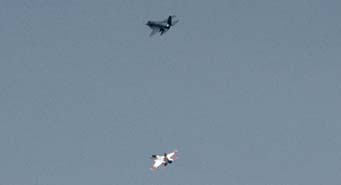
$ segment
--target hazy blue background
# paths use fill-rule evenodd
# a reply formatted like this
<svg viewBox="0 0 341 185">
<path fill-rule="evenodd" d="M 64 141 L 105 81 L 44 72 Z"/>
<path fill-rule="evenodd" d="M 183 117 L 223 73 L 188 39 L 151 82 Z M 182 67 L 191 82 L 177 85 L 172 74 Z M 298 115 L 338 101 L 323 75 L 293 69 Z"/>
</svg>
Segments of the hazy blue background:
<svg viewBox="0 0 341 185">
<path fill-rule="evenodd" d="M 341 0 L 331 0 L 173 0 L 0 0 L 0 185 L 340 185 L 341 180 Z M 181 21 L 164 36 L 149 37 L 150 29 L 144 25 L 148 20 L 161 20 L 174 13 Z M 153 172 L 149 170 L 152 162 L 148 157 L 154 153 L 161 153 L 179 149 L 179 160 L 168 168 Z"/>
</svg>

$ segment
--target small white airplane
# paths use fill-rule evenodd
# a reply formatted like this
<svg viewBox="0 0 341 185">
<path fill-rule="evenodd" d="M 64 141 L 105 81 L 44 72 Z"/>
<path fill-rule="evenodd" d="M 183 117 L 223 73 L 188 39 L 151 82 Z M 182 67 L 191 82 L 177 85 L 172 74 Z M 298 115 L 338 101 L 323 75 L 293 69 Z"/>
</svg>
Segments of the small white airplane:
<svg viewBox="0 0 341 185">
<path fill-rule="evenodd" d="M 170 16 L 166 19 L 162 21 L 149 21 L 145 24 L 148 26 L 152 29 L 152 33 L 151 31 L 150 36 L 153 36 L 155 33 L 160 32 L 160 35 L 162 35 L 166 32 L 172 27 L 170 26 L 174 26 L 179 20 L 174 20 L 172 19 L 176 16 L 173 15 L 171 16 Z"/>
<path fill-rule="evenodd" d="M 149 169 L 154 170 L 155 170 L 162 165 L 164 166 L 168 166 L 167 165 L 172 163 L 175 159 L 176 161 L 176 157 L 175 154 L 179 151 L 175 150 L 174 151 L 167 154 L 168 153 L 164 153 L 164 155 L 152 155 L 152 157 L 151 157 L 154 161 L 154 163 L 152 167 Z"/>
</svg>

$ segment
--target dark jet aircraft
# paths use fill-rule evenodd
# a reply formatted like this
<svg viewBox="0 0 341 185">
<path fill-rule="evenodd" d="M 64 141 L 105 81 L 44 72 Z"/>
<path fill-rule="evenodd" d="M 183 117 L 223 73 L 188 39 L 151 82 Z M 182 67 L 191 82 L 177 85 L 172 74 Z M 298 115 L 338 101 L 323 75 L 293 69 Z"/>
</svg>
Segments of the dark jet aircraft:
<svg viewBox="0 0 341 185">
<path fill-rule="evenodd" d="M 170 27 L 175 25 L 179 20 L 174 20 L 172 19 L 176 16 L 172 15 L 174 16 L 169 16 L 166 20 L 162 21 L 149 21 L 145 24 L 148 26 L 152 29 L 152 33 L 151 31 L 150 36 L 154 35 L 155 33 L 160 32 L 160 35 L 162 35 L 170 29 Z"/>
</svg>

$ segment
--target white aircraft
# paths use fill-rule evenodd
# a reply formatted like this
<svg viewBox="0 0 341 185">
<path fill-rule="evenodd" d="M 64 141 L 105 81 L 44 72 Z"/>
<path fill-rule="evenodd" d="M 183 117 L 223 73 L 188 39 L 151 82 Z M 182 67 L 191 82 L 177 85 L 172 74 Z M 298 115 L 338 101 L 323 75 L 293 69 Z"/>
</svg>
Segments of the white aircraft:
<svg viewBox="0 0 341 185">
<path fill-rule="evenodd" d="M 175 154 L 179 151 L 175 150 L 173 152 L 166 154 L 168 153 L 164 153 L 164 155 L 152 155 L 152 157 L 151 157 L 154 161 L 154 163 L 152 167 L 149 169 L 154 170 L 155 170 L 162 165 L 164 166 L 168 166 L 167 165 L 172 163 L 175 159 L 176 159 Z"/>
<path fill-rule="evenodd" d="M 175 25 L 179 20 L 174 20 L 173 22 L 173 18 L 176 16 L 172 15 L 174 16 L 169 16 L 168 18 L 163 21 L 149 21 L 145 24 L 148 26 L 152 29 L 152 33 L 151 31 L 150 36 L 153 36 L 155 33 L 160 32 L 160 35 L 162 35 L 170 29 L 170 27 Z"/>
</svg>

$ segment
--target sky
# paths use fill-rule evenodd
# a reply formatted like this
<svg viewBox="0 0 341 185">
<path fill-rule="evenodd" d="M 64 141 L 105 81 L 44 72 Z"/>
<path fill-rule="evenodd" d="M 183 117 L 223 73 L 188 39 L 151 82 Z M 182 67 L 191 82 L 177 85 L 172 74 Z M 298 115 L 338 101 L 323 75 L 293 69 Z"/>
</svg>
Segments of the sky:
<svg viewBox="0 0 341 185">
<path fill-rule="evenodd" d="M 341 181 L 341 25 L 341 0 L 211 0 L 51 0 L 0 0 L 0 185 L 322 185 L 339 185 Z M 176 15 L 180 22 L 162 36 L 156 35 L 149 37 L 150 29 L 144 24 L 149 20 L 163 20 L 169 15 Z M 178 149 L 178 160 L 166 168 L 153 172 L 149 170 L 153 162 L 148 158 L 153 154 L 160 154 Z"/>
</svg>

